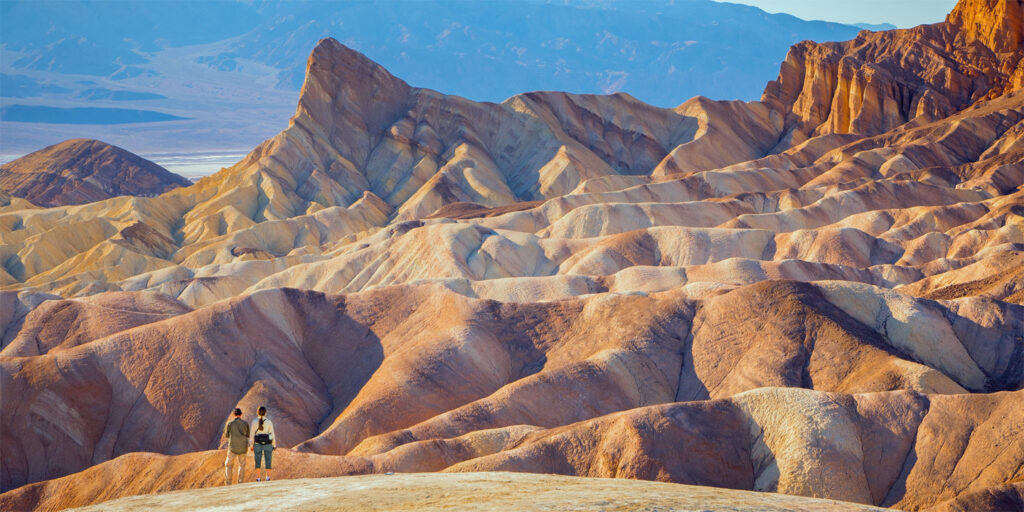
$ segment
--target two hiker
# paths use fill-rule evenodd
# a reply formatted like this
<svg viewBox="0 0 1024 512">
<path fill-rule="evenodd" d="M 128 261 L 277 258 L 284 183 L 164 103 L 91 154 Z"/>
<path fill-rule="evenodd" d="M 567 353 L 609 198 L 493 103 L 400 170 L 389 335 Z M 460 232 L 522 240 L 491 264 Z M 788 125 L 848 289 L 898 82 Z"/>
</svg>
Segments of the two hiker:
<svg viewBox="0 0 1024 512">
<path fill-rule="evenodd" d="M 270 480 L 270 471 L 272 467 L 272 456 L 273 450 L 276 446 L 273 424 L 270 419 L 266 417 L 266 407 L 261 406 L 257 412 L 258 417 L 250 425 L 243 420 L 241 409 L 237 408 L 233 412 L 234 419 L 227 423 L 224 433 L 224 438 L 229 439 L 225 463 L 225 479 L 226 485 L 232 485 L 232 477 L 233 467 L 237 462 L 237 483 L 242 483 L 244 479 L 245 457 L 247 450 L 254 453 L 257 476 L 256 481 Z M 265 459 L 265 469 L 260 476 L 262 458 Z"/>
</svg>

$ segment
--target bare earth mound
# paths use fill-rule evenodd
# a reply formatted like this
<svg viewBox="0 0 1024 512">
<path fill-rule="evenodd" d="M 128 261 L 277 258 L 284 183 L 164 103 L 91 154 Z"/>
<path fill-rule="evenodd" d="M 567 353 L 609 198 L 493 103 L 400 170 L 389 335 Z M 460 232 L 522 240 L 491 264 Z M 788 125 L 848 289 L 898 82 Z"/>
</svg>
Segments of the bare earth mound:
<svg viewBox="0 0 1024 512">
<path fill-rule="evenodd" d="M 88 203 L 122 195 L 137 196 L 155 196 L 174 188 L 191 185 L 190 181 L 152 162 L 118 147 L 97 140 L 73 139 L 40 150 L 0 166 L 0 192 L 24 199 L 41 206 L 56 206 Z"/>
</svg>

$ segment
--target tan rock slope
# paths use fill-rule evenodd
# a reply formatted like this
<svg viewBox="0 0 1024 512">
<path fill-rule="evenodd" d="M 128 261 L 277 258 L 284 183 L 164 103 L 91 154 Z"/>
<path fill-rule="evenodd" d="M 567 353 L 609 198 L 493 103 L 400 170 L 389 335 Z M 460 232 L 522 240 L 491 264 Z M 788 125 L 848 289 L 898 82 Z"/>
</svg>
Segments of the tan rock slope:
<svg viewBox="0 0 1024 512">
<path fill-rule="evenodd" d="M 72 139 L 40 150 L 0 166 L 0 192 L 24 199 L 39 206 L 58 206 L 88 203 L 122 195 L 139 196 L 155 196 L 174 188 L 191 185 L 190 181 L 124 149 L 95 140 L 83 139 Z"/>
<path fill-rule="evenodd" d="M 297 112 L 286 129 L 227 170 L 156 197 L 117 197 L 82 205 L 40 208 L 16 198 L 0 200 L 0 384 L 5 412 L 0 420 L 0 508 L 57 510 L 143 493 L 210 486 L 218 482 L 220 430 L 229 410 L 268 405 L 280 436 L 281 479 L 393 472 L 513 471 L 653 480 L 824 498 L 910 510 L 1006 510 L 1024 501 L 1024 122 L 1024 92 L 1021 88 L 1021 1 L 962 0 L 944 24 L 860 35 L 852 42 L 796 45 L 760 103 L 718 102 L 696 97 L 674 109 L 653 108 L 625 95 L 587 96 L 542 91 L 516 96 L 500 104 L 479 103 L 409 86 L 363 56 L 328 38 L 313 49 Z"/>
</svg>

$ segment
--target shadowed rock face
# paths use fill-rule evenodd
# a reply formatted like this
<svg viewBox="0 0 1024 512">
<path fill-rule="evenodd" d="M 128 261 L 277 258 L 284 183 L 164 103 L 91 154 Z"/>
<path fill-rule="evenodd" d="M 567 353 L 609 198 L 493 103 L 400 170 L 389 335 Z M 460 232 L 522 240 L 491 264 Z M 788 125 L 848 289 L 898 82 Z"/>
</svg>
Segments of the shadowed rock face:
<svg viewBox="0 0 1024 512">
<path fill-rule="evenodd" d="M 0 210 L 0 384 L 6 414 L 0 416 L 0 508 L 60 509 L 134 494 L 210 485 L 219 479 L 217 452 L 224 420 L 233 407 L 269 406 L 279 437 L 282 478 L 389 472 L 504 470 L 643 479 L 785 493 L 912 510 L 1000 510 L 1022 499 L 1024 351 L 1024 95 L 1009 68 L 1019 3 L 964 1 L 944 24 L 860 36 L 855 42 L 797 45 L 763 103 L 689 101 L 674 109 L 656 109 L 628 97 L 529 92 L 492 105 L 413 88 L 334 40 L 322 40 L 310 56 L 308 77 L 292 125 L 230 169 L 157 197 L 115 198 L 79 206 L 42 209 L 11 199 Z M 865 101 L 850 110 L 831 100 L 842 89 Z M 943 106 L 927 115 L 908 115 L 915 104 Z M 844 65 L 854 81 L 840 84 Z"/>
<path fill-rule="evenodd" d="M 72 139 L 40 150 L 0 166 L 0 192 L 24 199 L 41 206 L 58 206 L 84 204 L 123 195 L 134 196 L 155 196 L 177 187 L 187 186 L 191 184 L 187 179 L 171 172 L 156 164 L 118 147 L 94 140 L 84 139 Z"/>
</svg>

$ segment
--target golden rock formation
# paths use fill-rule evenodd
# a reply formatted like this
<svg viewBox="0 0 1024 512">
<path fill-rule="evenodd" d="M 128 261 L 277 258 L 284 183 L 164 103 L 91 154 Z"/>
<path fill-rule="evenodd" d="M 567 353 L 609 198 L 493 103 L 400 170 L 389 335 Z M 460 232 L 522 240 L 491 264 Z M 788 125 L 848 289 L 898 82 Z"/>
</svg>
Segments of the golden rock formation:
<svg viewBox="0 0 1024 512">
<path fill-rule="evenodd" d="M 811 137 L 828 134 L 874 135 L 891 130 L 910 121 L 931 121 L 949 116 L 982 100 L 991 99 L 1024 87 L 1024 5 L 1018 0 L 962 0 L 943 23 L 882 32 L 863 31 L 852 41 L 833 43 L 804 42 L 793 46 L 782 65 L 779 78 L 766 86 L 762 101 L 787 116 L 787 132 L 781 143 L 782 148 L 794 146 Z"/>
</svg>

